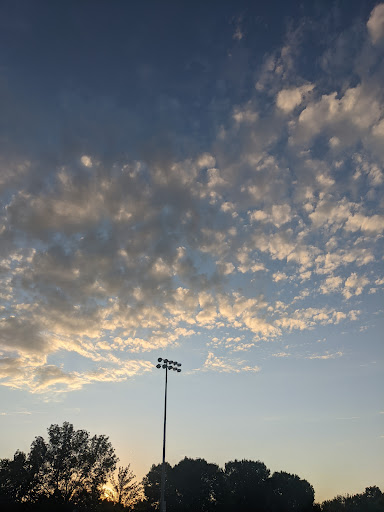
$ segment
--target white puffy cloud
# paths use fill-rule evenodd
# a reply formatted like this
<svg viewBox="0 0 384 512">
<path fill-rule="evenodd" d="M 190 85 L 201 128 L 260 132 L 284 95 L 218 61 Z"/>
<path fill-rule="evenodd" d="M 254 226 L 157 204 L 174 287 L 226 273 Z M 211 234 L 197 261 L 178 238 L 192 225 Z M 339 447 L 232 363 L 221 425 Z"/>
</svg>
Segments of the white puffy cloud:
<svg viewBox="0 0 384 512">
<path fill-rule="evenodd" d="M 317 325 L 336 325 L 347 318 L 348 315 L 342 311 L 339 311 L 333 308 L 326 307 L 320 308 L 309 307 L 309 308 L 298 309 L 290 314 L 284 313 L 280 318 L 276 320 L 275 324 L 281 328 L 291 331 L 296 330 L 305 330 L 314 328 Z M 352 316 L 350 311 L 349 318 L 356 321 L 358 315 L 354 314 Z"/>
<path fill-rule="evenodd" d="M 384 119 L 381 119 L 377 124 L 372 127 L 372 131 L 373 135 L 382 140 L 383 138 L 384 140 Z"/>
<path fill-rule="evenodd" d="M 333 292 L 339 289 L 340 288 L 343 281 L 341 277 L 339 276 L 330 276 L 325 279 L 325 280 L 320 287 L 321 292 L 324 294 L 328 294 Z"/>
<path fill-rule="evenodd" d="M 322 95 L 319 100 L 310 102 L 302 111 L 294 125 L 292 142 L 305 143 L 325 131 L 334 142 L 339 141 L 334 147 L 355 142 L 360 137 L 369 136 L 370 130 L 378 123 L 383 111 L 383 105 L 381 99 L 381 93 L 377 90 L 373 90 L 362 84 L 346 89 L 339 99 L 337 92 Z"/>
<path fill-rule="evenodd" d="M 273 205 L 272 208 L 272 221 L 275 226 L 279 228 L 281 226 L 291 221 L 291 207 L 287 204 L 283 204 L 285 205 Z"/>
<path fill-rule="evenodd" d="M 363 290 L 369 283 L 369 279 L 365 276 L 358 276 L 357 273 L 352 273 L 346 280 L 344 284 L 343 294 L 347 300 L 348 299 L 355 295 L 357 296 L 362 294 Z"/>
<path fill-rule="evenodd" d="M 203 168 L 210 168 L 214 167 L 216 162 L 215 157 L 208 153 L 202 153 L 197 159 L 197 163 L 198 167 Z"/>
<path fill-rule="evenodd" d="M 252 222 L 259 221 L 266 221 L 269 217 L 267 213 L 261 210 L 256 210 L 252 212 L 251 211 L 249 215 Z"/>
<path fill-rule="evenodd" d="M 276 102 L 277 106 L 286 113 L 288 113 L 295 109 L 297 106 L 301 104 L 306 94 L 313 90 L 315 84 L 307 84 L 302 86 L 294 88 L 286 89 L 281 90 L 277 95 Z"/>
<path fill-rule="evenodd" d="M 260 262 L 252 260 L 249 253 L 250 252 L 247 248 L 243 246 L 237 253 L 236 258 L 239 263 L 238 267 L 238 271 L 242 273 L 253 272 L 267 271 L 267 270 L 264 264 Z"/>
<path fill-rule="evenodd" d="M 86 167 L 92 167 L 93 163 L 91 157 L 87 156 L 88 155 L 83 155 L 80 160 L 81 160 L 81 163 Z"/>
<path fill-rule="evenodd" d="M 256 210 L 249 212 L 249 217 L 251 222 L 268 222 L 274 224 L 278 228 L 283 225 L 291 221 L 292 215 L 291 208 L 289 204 L 280 204 L 282 205 L 273 204 L 270 213 L 262 210 Z"/>
<path fill-rule="evenodd" d="M 316 270 L 317 274 L 330 274 L 340 267 L 348 265 L 352 263 L 359 267 L 363 266 L 375 261 L 375 258 L 371 251 L 366 247 L 357 247 L 338 249 L 331 252 L 326 252 L 318 255 L 315 260 Z"/>
<path fill-rule="evenodd" d="M 365 215 L 356 210 L 359 206 L 344 199 L 340 201 L 336 201 L 330 195 L 320 200 L 316 206 L 315 210 L 309 214 L 309 218 L 316 227 L 324 225 L 330 227 L 334 226 L 335 229 L 342 227 L 347 231 L 355 232 L 359 230 L 370 233 L 381 233 L 384 229 L 384 216 L 376 214 L 371 216 Z"/>
<path fill-rule="evenodd" d="M 283 272 L 278 271 L 273 274 L 272 277 L 275 282 L 283 281 L 288 279 L 288 276 Z"/>
<path fill-rule="evenodd" d="M 356 170 L 353 177 L 357 181 L 363 175 L 367 175 L 369 180 L 370 185 L 374 187 L 378 187 L 383 184 L 384 180 L 384 175 L 381 167 L 375 162 L 371 162 L 363 155 L 356 153 L 353 157 L 354 164 L 356 165 Z M 378 125 L 371 130 L 375 133 L 375 129 Z"/>
<path fill-rule="evenodd" d="M 366 232 L 381 234 L 384 230 L 384 215 L 377 215 L 367 216 L 357 213 L 349 217 L 345 225 L 345 229 L 349 231 L 355 232 L 359 230 Z"/>
<path fill-rule="evenodd" d="M 379 42 L 384 36 L 384 4 L 382 3 L 375 6 L 371 13 L 368 21 L 367 22 L 367 26 L 369 34 L 373 43 L 375 44 Z"/>
</svg>

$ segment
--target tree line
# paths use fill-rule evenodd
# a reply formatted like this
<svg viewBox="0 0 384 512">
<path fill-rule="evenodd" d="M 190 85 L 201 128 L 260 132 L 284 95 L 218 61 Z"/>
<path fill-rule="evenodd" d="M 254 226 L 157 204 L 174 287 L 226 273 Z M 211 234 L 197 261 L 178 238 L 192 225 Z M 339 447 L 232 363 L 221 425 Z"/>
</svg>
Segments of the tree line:
<svg viewBox="0 0 384 512">
<path fill-rule="evenodd" d="M 75 430 L 72 424 L 64 422 L 62 426 L 53 423 L 48 429 L 48 438 L 35 437 L 28 454 L 17 450 L 13 459 L 0 459 L 0 510 L 7 512 L 43 512 L 47 511 L 68 512 L 154 512 L 159 510 L 161 465 L 153 465 L 141 482 L 137 482 L 130 466 L 117 468 L 118 459 L 108 437 L 101 435 L 90 436 L 86 430 Z M 166 498 L 167 512 L 384 512 L 384 495 L 377 486 L 367 487 L 364 493 L 351 496 L 340 496 L 319 504 L 314 504 L 314 490 L 311 484 L 298 476 L 281 471 L 272 474 L 263 462 L 248 460 L 236 460 L 227 462 L 223 468 L 199 458 L 193 459 L 186 457 L 174 466 L 166 464 Z"/>
</svg>

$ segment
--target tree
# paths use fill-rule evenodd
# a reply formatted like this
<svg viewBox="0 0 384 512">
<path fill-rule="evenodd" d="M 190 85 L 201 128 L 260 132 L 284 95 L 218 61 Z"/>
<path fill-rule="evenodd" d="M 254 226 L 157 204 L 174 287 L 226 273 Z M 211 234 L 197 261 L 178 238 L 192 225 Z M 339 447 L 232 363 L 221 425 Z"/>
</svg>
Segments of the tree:
<svg viewBox="0 0 384 512">
<path fill-rule="evenodd" d="M 261 461 L 242 460 L 240 461 L 236 460 L 226 463 L 224 473 L 226 485 L 225 510 L 240 510 L 243 512 L 258 510 L 264 510 L 266 501 L 267 483 L 270 474 L 270 470 Z"/>
<path fill-rule="evenodd" d="M 8 488 L 7 495 L 12 494 L 14 502 L 43 502 L 49 500 L 57 505 L 71 503 L 79 506 L 83 504 L 90 510 L 99 500 L 104 486 L 109 476 L 115 470 L 117 459 L 112 446 L 107 437 L 103 435 L 90 437 L 89 433 L 84 430 L 75 430 L 72 424 L 66 422 L 61 426 L 55 424 L 48 427 L 48 440 L 46 441 L 41 437 L 36 437 L 31 446 L 30 453 L 26 456 L 20 452 L 16 453 L 13 461 L 1 461 L 0 475 L 1 479 L 0 488 Z M 21 470 L 15 471 L 19 465 Z"/>
<path fill-rule="evenodd" d="M 377 486 L 373 486 L 366 488 L 364 493 L 360 494 L 342 496 L 338 496 L 331 500 L 324 501 L 321 506 L 321 512 L 384 512 L 384 495 Z"/>
<path fill-rule="evenodd" d="M 135 477 L 129 465 L 125 467 L 119 467 L 117 477 L 113 476 L 111 478 L 111 484 L 112 488 L 109 497 L 117 504 L 132 509 L 141 496 L 142 485 L 134 481 Z"/>
<path fill-rule="evenodd" d="M 17 502 L 21 502 L 28 493 L 31 483 L 31 477 L 25 453 L 16 450 L 13 460 L 5 459 L 0 460 L 0 495 L 3 501 L 6 501 L 10 503 Z"/>
<path fill-rule="evenodd" d="M 270 491 L 269 493 L 270 507 L 271 511 L 282 512 L 306 512 L 312 511 L 314 500 L 314 488 L 305 480 L 300 479 L 297 475 L 290 474 L 285 472 L 275 472 L 269 480 Z"/>
<path fill-rule="evenodd" d="M 220 501 L 220 497 L 223 491 L 223 471 L 215 464 L 208 463 L 203 459 L 192 459 L 186 457 L 172 468 L 168 463 L 166 466 L 166 482 L 165 495 L 167 512 L 208 512 L 214 510 Z M 157 510 L 159 505 L 161 474 L 161 465 L 153 465 L 143 481 L 145 498 L 150 508 Z"/>
<path fill-rule="evenodd" d="M 176 490 L 177 511 L 184 512 L 193 512 L 197 511 L 206 512 L 213 511 L 221 501 L 223 494 L 223 488 L 224 480 L 223 473 L 219 466 L 213 463 L 209 463 L 203 459 L 192 459 L 186 457 L 173 467 L 172 474 L 173 482 Z"/>
<path fill-rule="evenodd" d="M 143 507 L 147 504 L 149 509 L 157 510 L 159 508 L 161 479 L 162 463 L 157 465 L 152 465 L 149 472 L 147 474 L 143 479 L 143 486 L 145 499 L 142 505 Z M 167 510 L 170 510 L 169 507 L 175 495 L 175 489 L 172 483 L 172 467 L 166 462 L 165 467 L 166 475 L 165 492 L 167 503 Z"/>
</svg>

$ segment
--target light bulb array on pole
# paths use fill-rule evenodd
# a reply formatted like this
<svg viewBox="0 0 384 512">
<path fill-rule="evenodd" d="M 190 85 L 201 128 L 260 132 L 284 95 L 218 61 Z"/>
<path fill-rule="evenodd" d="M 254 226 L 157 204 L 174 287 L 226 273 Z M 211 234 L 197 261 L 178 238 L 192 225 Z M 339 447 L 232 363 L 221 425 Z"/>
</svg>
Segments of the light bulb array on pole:
<svg viewBox="0 0 384 512">
<path fill-rule="evenodd" d="M 181 364 L 179 362 L 161 358 L 158 358 L 158 363 L 155 368 L 161 369 L 165 369 L 165 390 L 164 413 L 164 418 L 163 441 L 163 456 L 162 461 L 161 484 L 160 508 L 160 512 L 166 512 L 165 493 L 165 458 L 166 436 L 166 425 L 167 403 L 167 388 L 168 370 L 172 370 L 177 372 L 181 372 Z"/>
</svg>

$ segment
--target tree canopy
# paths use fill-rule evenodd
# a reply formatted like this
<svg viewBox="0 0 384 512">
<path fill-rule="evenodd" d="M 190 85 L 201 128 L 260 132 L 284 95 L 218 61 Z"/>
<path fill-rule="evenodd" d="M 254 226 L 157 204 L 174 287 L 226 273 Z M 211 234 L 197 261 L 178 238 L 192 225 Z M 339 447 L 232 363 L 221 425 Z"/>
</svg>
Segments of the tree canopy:
<svg viewBox="0 0 384 512">
<path fill-rule="evenodd" d="M 118 505 L 132 509 L 135 504 L 139 499 L 141 492 L 141 484 L 135 481 L 135 477 L 129 465 L 125 467 L 119 467 L 117 476 L 112 476 L 110 481 L 111 487 L 110 491 L 107 494 L 110 499 Z"/>
<path fill-rule="evenodd" d="M 0 511 L 52 512 L 154 512 L 159 510 L 161 465 L 153 465 L 141 483 L 136 481 L 129 464 L 115 472 L 118 459 L 108 437 L 104 435 L 91 435 L 85 430 L 76 430 L 72 424 L 65 422 L 60 426 L 56 424 L 49 426 L 47 440 L 40 436 L 35 438 L 28 454 L 18 450 L 11 459 L 0 459 Z M 166 464 L 166 498 L 167 512 L 384 512 L 384 495 L 377 486 L 367 487 L 364 493 L 347 496 L 338 496 L 321 504 L 314 504 L 314 489 L 310 483 L 296 475 L 281 471 L 272 474 L 263 462 L 250 460 L 235 460 L 227 462 L 223 468 L 202 458 L 193 459 L 186 457 L 173 466 Z"/>
<path fill-rule="evenodd" d="M 225 464 L 224 474 L 226 485 L 226 489 L 225 510 L 241 510 L 244 512 L 254 510 L 254 503 L 257 502 L 259 507 L 266 506 L 267 483 L 271 471 L 261 461 L 241 460 L 242 461 L 235 460 Z"/>
<path fill-rule="evenodd" d="M 167 512 L 190 512 L 194 511 L 211 512 L 249 512 L 253 511 L 268 512 L 306 512 L 312 510 L 314 499 L 314 491 L 311 485 L 297 476 L 282 472 L 271 475 L 269 469 L 261 461 L 237 460 L 226 463 L 224 470 L 215 464 L 209 463 L 202 459 L 191 459 L 187 457 L 174 466 L 167 465 L 167 483 L 166 494 Z M 153 466 L 144 479 L 144 492 L 148 506 L 148 510 L 157 509 L 159 505 L 161 466 Z"/>
<path fill-rule="evenodd" d="M 103 491 L 103 487 L 111 473 L 115 470 L 117 458 L 108 437 L 101 435 L 91 436 L 86 430 L 75 430 L 72 424 L 64 422 L 62 426 L 53 423 L 48 429 L 48 439 L 39 436 L 33 441 L 28 456 L 22 452 L 16 452 L 13 460 L 3 459 L 0 463 L 0 492 L 4 500 L 23 503 L 42 503 L 47 501 L 54 502 L 59 506 L 69 503 L 91 507 L 91 504 L 97 503 Z"/>
<path fill-rule="evenodd" d="M 321 512 L 380 512 L 384 511 L 384 495 L 377 486 L 372 486 L 366 488 L 364 493 L 344 496 L 338 496 L 332 500 L 325 501 L 321 506 Z"/>
</svg>

